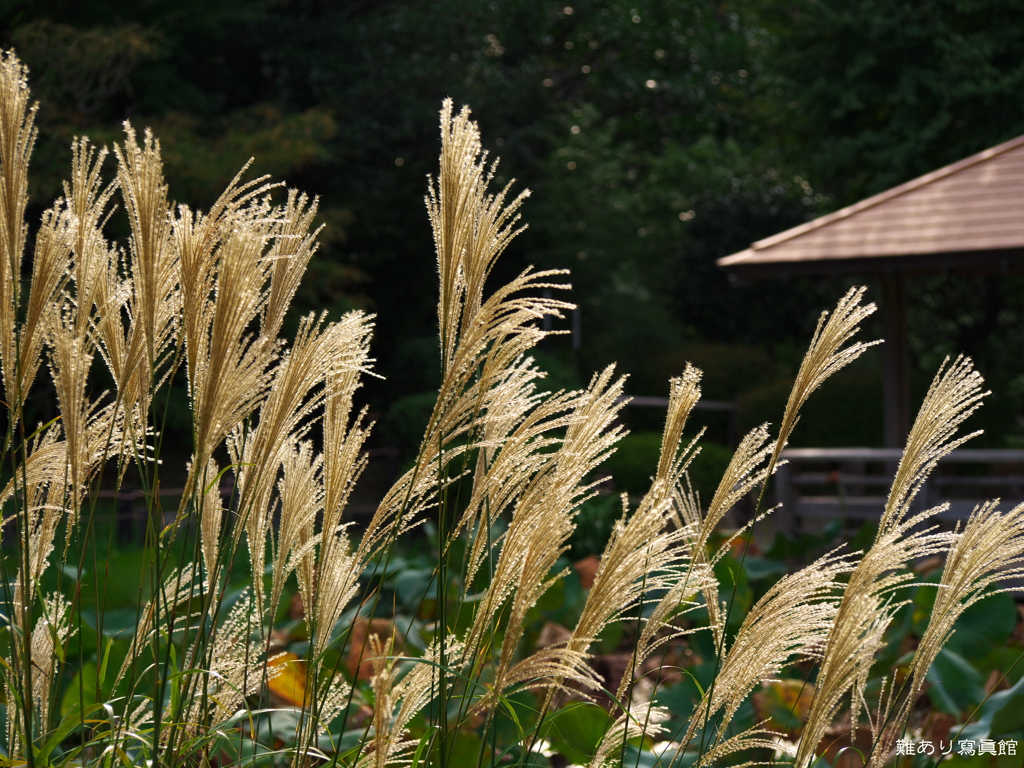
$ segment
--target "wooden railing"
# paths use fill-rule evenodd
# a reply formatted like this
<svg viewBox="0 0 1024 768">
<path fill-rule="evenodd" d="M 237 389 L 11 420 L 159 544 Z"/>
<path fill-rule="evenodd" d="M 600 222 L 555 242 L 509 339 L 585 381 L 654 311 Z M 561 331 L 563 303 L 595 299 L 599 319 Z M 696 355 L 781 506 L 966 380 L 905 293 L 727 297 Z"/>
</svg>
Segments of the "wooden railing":
<svg viewBox="0 0 1024 768">
<path fill-rule="evenodd" d="M 837 519 L 855 523 L 879 519 L 902 452 L 898 449 L 850 448 L 793 448 L 782 451 L 782 458 L 786 463 L 778 469 L 774 480 L 777 502 L 784 506 L 776 513 L 790 532 L 796 533 L 809 521 Z M 1024 450 L 976 449 L 958 449 L 943 458 L 914 503 L 914 509 L 927 509 L 948 502 L 949 508 L 937 514 L 937 520 L 950 522 L 967 518 L 978 503 L 991 499 L 1000 499 L 1002 507 L 1007 508 L 1024 500 Z"/>
</svg>

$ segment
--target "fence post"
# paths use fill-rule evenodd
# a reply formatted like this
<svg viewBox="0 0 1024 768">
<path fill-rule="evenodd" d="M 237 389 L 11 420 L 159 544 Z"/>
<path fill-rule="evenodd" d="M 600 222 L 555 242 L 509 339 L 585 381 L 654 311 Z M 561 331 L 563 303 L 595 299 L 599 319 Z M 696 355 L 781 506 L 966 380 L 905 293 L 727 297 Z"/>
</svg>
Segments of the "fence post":
<svg viewBox="0 0 1024 768">
<path fill-rule="evenodd" d="M 792 488 L 791 479 L 791 465 L 783 459 L 777 466 L 774 479 L 775 487 L 776 502 L 781 505 L 786 528 L 790 536 L 796 535 L 796 519 L 794 507 L 795 499 Z"/>
</svg>

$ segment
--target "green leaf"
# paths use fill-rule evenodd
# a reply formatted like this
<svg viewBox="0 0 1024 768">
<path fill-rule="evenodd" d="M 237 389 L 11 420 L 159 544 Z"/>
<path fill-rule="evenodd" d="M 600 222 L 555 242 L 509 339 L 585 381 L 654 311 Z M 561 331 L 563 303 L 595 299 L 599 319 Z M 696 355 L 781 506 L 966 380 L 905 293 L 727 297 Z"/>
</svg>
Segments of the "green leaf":
<svg viewBox="0 0 1024 768">
<path fill-rule="evenodd" d="M 585 764 L 594 753 L 611 722 L 610 715 L 602 708 L 589 702 L 566 707 L 552 717 L 544 734 L 557 752 L 571 762 Z"/>
<path fill-rule="evenodd" d="M 705 663 L 694 667 L 687 667 L 680 670 L 684 676 L 678 683 L 658 690 L 655 696 L 655 704 L 668 708 L 674 718 L 687 719 L 692 715 L 695 707 L 703 697 L 714 676 L 716 666 L 712 663 Z"/>
<path fill-rule="evenodd" d="M 119 608 L 104 611 L 102 615 L 102 633 L 104 637 L 127 640 L 133 636 L 136 628 L 139 612 L 137 608 Z M 84 623 L 92 629 L 97 629 L 99 624 L 94 610 L 86 608 L 81 611 L 81 616 Z"/>
<path fill-rule="evenodd" d="M 415 612 L 419 606 L 424 597 L 433 595 L 436 589 L 436 578 L 431 567 L 410 567 L 392 576 L 391 583 L 404 610 Z"/>
<path fill-rule="evenodd" d="M 981 707 L 975 720 L 963 729 L 961 739 L 978 739 L 1012 735 L 1019 739 L 1024 738 L 1024 677 L 1018 683 L 1009 689 L 992 694 Z"/>
<path fill-rule="evenodd" d="M 748 556 L 744 563 L 744 567 L 750 580 L 756 580 L 769 577 L 777 579 L 788 572 L 788 568 L 785 562 L 778 560 L 753 556 Z"/>
<path fill-rule="evenodd" d="M 293 745 L 302 713 L 299 709 L 282 708 L 267 711 L 261 720 L 258 732 L 258 739 L 262 744 L 273 745 L 277 739 L 287 745 Z"/>
<path fill-rule="evenodd" d="M 968 659 L 973 660 L 985 655 L 995 646 L 1003 645 L 1009 638 L 1012 633 L 1018 618 L 1014 598 L 1009 593 L 1000 593 L 989 596 L 969 607 L 955 624 L 955 633 L 945 646 Z"/>
<path fill-rule="evenodd" d="M 476 765 L 480 754 L 481 740 L 476 734 L 467 732 L 459 732 L 455 737 L 450 750 L 447 755 L 448 759 L 447 763 L 452 766 L 471 765 Z"/>
<path fill-rule="evenodd" d="M 981 703 L 985 697 L 984 680 L 980 672 L 961 656 L 947 647 L 941 650 L 927 674 L 927 679 L 932 684 L 928 692 L 934 705 L 943 712 L 958 715 L 962 712 Z"/>
<path fill-rule="evenodd" d="M 60 711 L 62 718 L 74 709 L 83 709 L 88 705 L 98 703 L 97 678 L 98 672 L 95 662 L 86 662 L 75 674 L 65 689 L 61 700 Z"/>
<path fill-rule="evenodd" d="M 624 768 L 654 768 L 667 765 L 666 757 L 671 757 L 672 753 L 670 750 L 665 757 L 649 750 L 642 750 L 631 744 L 627 744 L 624 757 L 623 764 Z M 673 766 L 677 766 L 681 763 L 677 761 Z"/>
<path fill-rule="evenodd" d="M 501 705 L 496 716 L 494 726 L 497 740 L 499 744 L 512 744 L 523 741 L 527 738 L 526 734 L 531 730 L 538 717 L 537 705 L 533 694 L 527 691 L 518 691 L 501 697 L 500 701 Z"/>
<path fill-rule="evenodd" d="M 99 710 L 103 710 L 103 704 L 93 704 L 80 709 L 76 706 L 62 716 L 61 720 L 56 729 L 51 732 L 47 740 L 35 753 L 36 765 L 46 765 L 50 754 L 73 732 L 79 727 L 83 719 L 87 718 L 92 713 Z"/>
<path fill-rule="evenodd" d="M 1017 612 L 1013 597 L 1006 593 L 990 594 L 966 609 L 954 626 L 954 633 L 945 646 L 968 660 L 977 661 L 997 647 L 1004 645 L 1009 638 L 1017 622 Z M 918 635 L 923 634 L 931 615 L 937 589 L 929 584 L 918 588 L 913 599 L 913 628 Z M 941 575 L 937 572 L 927 581 L 937 583 Z"/>
</svg>

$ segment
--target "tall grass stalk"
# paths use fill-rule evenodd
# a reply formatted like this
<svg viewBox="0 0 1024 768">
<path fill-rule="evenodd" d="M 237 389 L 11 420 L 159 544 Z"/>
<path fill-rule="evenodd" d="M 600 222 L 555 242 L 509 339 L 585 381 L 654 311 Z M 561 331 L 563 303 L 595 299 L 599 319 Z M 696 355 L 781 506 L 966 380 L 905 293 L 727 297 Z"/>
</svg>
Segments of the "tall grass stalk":
<svg viewBox="0 0 1024 768">
<path fill-rule="evenodd" d="M 620 765 L 638 744 L 672 740 L 661 765 L 715 765 L 773 755 L 805 768 L 818 758 L 827 728 L 845 714 L 869 717 L 875 742 L 870 764 L 882 767 L 912 713 L 929 668 L 963 611 L 993 589 L 997 575 L 1022 573 L 1024 506 L 1003 514 L 987 503 L 959 530 L 943 533 L 910 506 L 939 459 L 967 439 L 957 430 L 982 399 L 981 378 L 964 358 L 940 370 L 912 431 L 875 542 L 866 552 L 833 552 L 776 583 L 732 631 L 733 596 L 714 574 L 730 543 L 712 548 L 714 530 L 743 496 L 763 493 L 809 395 L 870 345 L 852 339 L 872 308 L 853 290 L 820 322 L 776 433 L 765 424 L 744 437 L 707 507 L 691 492 L 686 471 L 700 444 L 683 436 L 700 393 L 700 371 L 690 367 L 672 381 L 660 460 L 648 491 L 635 505 L 625 498 L 592 584 L 564 640 L 541 647 L 530 634 L 540 604 L 566 574 L 564 557 L 584 503 L 599 492 L 595 473 L 621 437 L 624 378 L 605 368 L 580 391 L 548 393 L 530 351 L 550 333 L 544 321 L 567 313 L 565 272 L 531 269 L 489 291 L 494 264 L 518 232 L 523 193 L 490 190 L 494 174 L 468 110 L 442 106 L 440 167 L 425 199 L 436 245 L 441 386 L 414 464 L 386 492 L 367 522 L 356 527 L 348 511 L 350 495 L 366 465 L 367 414 L 356 406 L 356 391 L 370 370 L 371 316 L 301 317 L 293 340 L 281 338 L 289 305 L 316 246 L 316 200 L 239 173 L 207 212 L 172 202 L 156 138 L 125 123 L 125 139 L 110 152 L 77 138 L 65 191 L 31 231 L 25 220 L 35 113 L 23 64 L 9 51 L 0 58 L 0 363 L 4 389 L 2 614 L 3 753 L 12 764 L 88 766 L 538 765 L 539 750 L 569 711 L 601 692 L 592 662 L 601 633 L 619 623 L 635 627 L 627 668 L 587 760 L 592 767 Z M 134 619 L 116 633 L 102 577 L 104 546 L 95 526 L 99 491 L 121 490 L 131 477 L 143 487 L 148 514 Z M 930 554 L 950 559 L 929 624 L 902 688 L 869 702 L 868 674 L 911 578 L 906 565 Z M 649 660 L 705 631 L 715 651 L 715 679 L 678 732 L 668 733 L 669 712 L 643 693 Z M 737 729 L 732 722 L 754 688 L 801 665 L 816 667 L 816 684 L 803 736 L 793 745 L 763 725 Z M 405 540 L 429 522 L 436 548 L 433 588 L 424 583 L 418 620 L 400 622 L 381 589 Z M 181 500 L 165 509 L 161 500 L 163 446 L 188 445 Z M 302 659 L 275 626 L 293 590 L 302 600 Z M 172 436 L 167 417 L 177 381 L 186 383 L 190 428 Z M 37 427 L 32 392 L 51 386 L 59 416 Z M 110 221 L 122 214 L 128 239 L 114 243 Z"/>
</svg>

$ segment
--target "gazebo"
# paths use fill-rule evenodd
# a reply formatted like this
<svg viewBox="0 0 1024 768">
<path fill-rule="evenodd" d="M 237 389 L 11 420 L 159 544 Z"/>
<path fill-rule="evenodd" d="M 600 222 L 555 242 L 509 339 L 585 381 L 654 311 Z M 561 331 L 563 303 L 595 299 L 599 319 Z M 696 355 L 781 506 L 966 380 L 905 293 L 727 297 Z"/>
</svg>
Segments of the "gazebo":
<svg viewBox="0 0 1024 768">
<path fill-rule="evenodd" d="M 880 303 L 884 326 L 884 383 L 885 445 L 893 449 L 902 446 L 909 427 L 906 308 L 906 278 L 916 273 L 948 271 L 976 274 L 1024 270 L 1024 136 L 1021 136 L 817 219 L 752 244 L 747 250 L 719 259 L 717 264 L 742 280 L 797 275 L 868 275 L 880 277 L 883 289 Z"/>
</svg>

